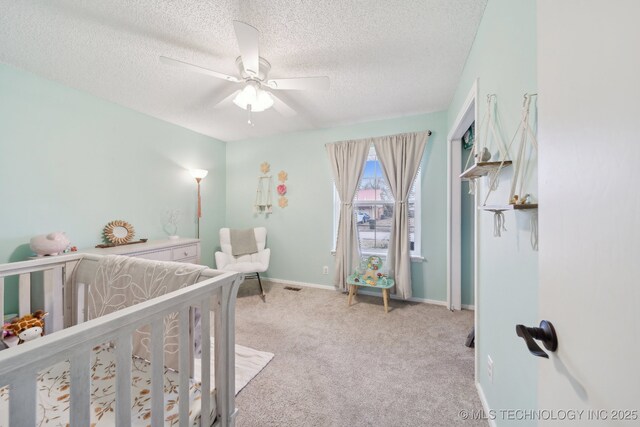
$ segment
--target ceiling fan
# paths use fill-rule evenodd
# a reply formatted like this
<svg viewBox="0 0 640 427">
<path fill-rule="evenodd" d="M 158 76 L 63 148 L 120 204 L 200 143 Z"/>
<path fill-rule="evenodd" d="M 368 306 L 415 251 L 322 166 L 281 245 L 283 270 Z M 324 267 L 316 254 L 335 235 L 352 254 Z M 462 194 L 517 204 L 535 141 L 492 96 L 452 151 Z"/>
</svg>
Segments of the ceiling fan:
<svg viewBox="0 0 640 427">
<path fill-rule="evenodd" d="M 233 102 L 239 107 L 248 111 L 248 124 L 253 125 L 251 118 L 252 112 L 260 112 L 272 107 L 281 114 L 288 116 L 294 115 L 297 113 L 272 91 L 285 90 L 328 90 L 330 85 L 329 78 L 325 76 L 272 79 L 268 79 L 268 74 L 271 68 L 270 63 L 259 55 L 259 31 L 252 26 L 240 21 L 233 21 L 234 28 L 240 52 L 240 56 L 236 59 L 239 75 L 233 76 L 168 57 L 160 56 L 161 62 L 235 83 L 242 84 L 243 88 L 237 90 L 227 97 L 217 102 L 217 104 L 233 96 Z"/>
</svg>

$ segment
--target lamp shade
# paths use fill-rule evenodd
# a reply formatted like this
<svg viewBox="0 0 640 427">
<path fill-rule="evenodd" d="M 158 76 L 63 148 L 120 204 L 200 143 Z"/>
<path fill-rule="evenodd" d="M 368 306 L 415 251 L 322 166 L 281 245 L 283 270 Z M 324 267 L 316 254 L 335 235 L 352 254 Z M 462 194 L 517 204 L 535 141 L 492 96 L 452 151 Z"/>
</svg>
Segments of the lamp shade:
<svg viewBox="0 0 640 427">
<path fill-rule="evenodd" d="M 256 83 L 250 82 L 238 93 L 233 102 L 242 109 L 248 110 L 250 104 L 252 112 L 261 112 L 273 106 L 274 100 L 270 93 L 261 89 Z"/>
<path fill-rule="evenodd" d="M 191 170 L 190 171 L 191 175 L 196 179 L 202 179 L 206 177 L 208 173 L 208 171 L 203 169 L 193 169 Z"/>
</svg>

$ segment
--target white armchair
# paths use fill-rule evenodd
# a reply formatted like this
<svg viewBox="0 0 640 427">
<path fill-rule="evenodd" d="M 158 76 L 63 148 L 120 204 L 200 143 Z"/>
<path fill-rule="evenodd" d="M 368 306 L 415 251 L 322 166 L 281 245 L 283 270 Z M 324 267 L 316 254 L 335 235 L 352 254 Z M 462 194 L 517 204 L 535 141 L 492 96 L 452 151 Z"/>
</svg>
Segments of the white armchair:
<svg viewBox="0 0 640 427">
<path fill-rule="evenodd" d="M 230 228 L 221 228 L 219 234 L 220 238 L 221 252 L 215 252 L 215 258 L 217 269 L 244 273 L 246 278 L 257 278 L 260 288 L 263 301 L 265 296 L 259 273 L 264 272 L 268 269 L 270 257 L 270 249 L 265 248 L 267 231 L 265 227 L 256 227 L 254 230 L 258 253 L 238 256 L 233 256 L 230 234 Z"/>
</svg>

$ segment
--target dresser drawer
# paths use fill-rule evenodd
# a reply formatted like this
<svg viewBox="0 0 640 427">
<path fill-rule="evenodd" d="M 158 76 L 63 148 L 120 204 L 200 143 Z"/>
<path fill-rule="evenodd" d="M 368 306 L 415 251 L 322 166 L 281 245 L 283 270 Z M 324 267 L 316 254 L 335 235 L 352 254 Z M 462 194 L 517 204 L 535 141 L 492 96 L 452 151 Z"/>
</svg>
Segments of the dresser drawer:
<svg viewBox="0 0 640 427">
<path fill-rule="evenodd" d="M 152 260 L 163 261 L 172 261 L 172 255 L 171 250 L 167 249 L 168 250 L 151 252 L 139 254 L 133 254 L 132 256 L 139 258 Z"/>
<path fill-rule="evenodd" d="M 191 245 L 187 246 L 173 249 L 172 252 L 172 258 L 174 261 L 179 260 L 186 258 L 197 258 L 197 245 Z"/>
</svg>

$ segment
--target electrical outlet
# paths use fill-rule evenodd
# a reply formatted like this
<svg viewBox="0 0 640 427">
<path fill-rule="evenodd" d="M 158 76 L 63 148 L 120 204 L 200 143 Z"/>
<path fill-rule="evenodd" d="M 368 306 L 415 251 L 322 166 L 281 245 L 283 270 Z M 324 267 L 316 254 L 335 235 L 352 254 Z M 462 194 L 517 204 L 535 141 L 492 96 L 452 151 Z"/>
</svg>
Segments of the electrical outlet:
<svg viewBox="0 0 640 427">
<path fill-rule="evenodd" d="M 329 267 L 327 266 L 323 266 L 322 274 L 324 275 L 328 275 L 329 273 Z"/>
<path fill-rule="evenodd" d="M 493 361 L 491 357 L 489 356 L 487 356 L 487 371 L 488 377 L 491 383 L 493 383 Z"/>
</svg>

